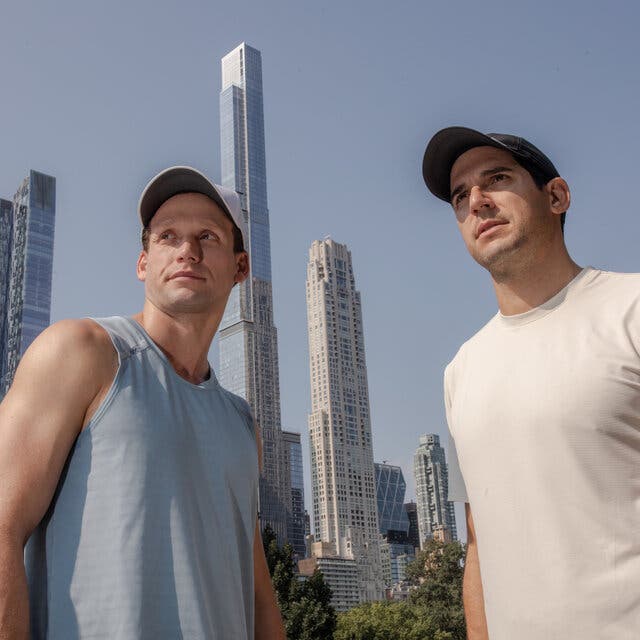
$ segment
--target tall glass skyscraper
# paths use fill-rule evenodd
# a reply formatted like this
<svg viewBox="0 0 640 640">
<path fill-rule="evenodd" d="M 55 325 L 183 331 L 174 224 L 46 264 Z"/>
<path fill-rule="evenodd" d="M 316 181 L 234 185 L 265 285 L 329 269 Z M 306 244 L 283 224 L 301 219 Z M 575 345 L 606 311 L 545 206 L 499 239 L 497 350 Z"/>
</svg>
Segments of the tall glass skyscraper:
<svg viewBox="0 0 640 640">
<path fill-rule="evenodd" d="M 290 478 L 291 494 L 290 506 L 287 520 L 288 524 L 287 538 L 299 558 L 304 558 L 306 554 L 305 536 L 306 530 L 304 499 L 304 487 L 301 437 L 300 433 L 283 431 L 283 449 L 285 461 L 285 468 Z"/>
<path fill-rule="evenodd" d="M 12 381 L 20 358 L 39 333 L 49 325 L 55 220 L 55 178 L 32 170 L 16 193 L 12 202 L 0 199 L 0 398 L 4 397 Z"/>
<path fill-rule="evenodd" d="M 402 471 L 400 467 L 383 463 L 375 463 L 376 487 L 379 522 L 379 529 L 381 534 L 386 535 L 389 531 L 402 532 L 407 536 L 409 528 L 409 521 L 404 506 L 404 501 L 406 486 Z"/>
<path fill-rule="evenodd" d="M 360 295 L 356 289 L 350 252 L 346 246 L 327 239 L 313 242 L 309 252 L 306 287 L 311 387 L 311 413 L 309 417 L 314 524 L 316 540 L 331 544 L 339 557 L 355 559 L 359 572 L 359 602 L 382 599 L 383 589 L 369 402 Z"/>
<path fill-rule="evenodd" d="M 222 58 L 222 89 L 220 97 L 221 143 L 221 183 L 238 192 L 249 230 L 250 278 L 233 289 L 219 331 L 220 360 L 219 379 L 224 387 L 246 399 L 250 405 L 261 433 L 263 444 L 263 471 L 260 483 L 260 518 L 262 527 L 269 523 L 282 543 L 287 537 L 287 514 L 290 497 L 290 481 L 284 468 L 280 407 L 277 332 L 273 322 L 273 306 L 271 273 L 269 214 L 267 200 L 261 55 L 259 51 L 243 43 Z"/>
<path fill-rule="evenodd" d="M 447 501 L 448 489 L 448 471 L 445 458 L 445 453 L 437 434 L 427 434 L 419 437 L 419 445 L 414 456 L 414 474 L 416 486 L 416 493 L 417 511 L 421 548 L 427 540 L 431 539 L 436 528 L 443 528 L 449 532 L 453 540 L 457 539 L 454 503 Z"/>
</svg>

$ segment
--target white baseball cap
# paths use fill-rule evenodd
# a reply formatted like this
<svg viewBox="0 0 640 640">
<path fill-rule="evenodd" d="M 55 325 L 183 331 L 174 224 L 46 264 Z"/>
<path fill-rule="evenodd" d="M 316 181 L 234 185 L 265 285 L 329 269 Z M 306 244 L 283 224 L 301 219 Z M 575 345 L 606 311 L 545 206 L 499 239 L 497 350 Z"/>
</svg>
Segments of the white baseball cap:
<svg viewBox="0 0 640 640">
<path fill-rule="evenodd" d="M 188 166 L 173 166 L 162 171 L 150 180 L 142 192 L 138 205 L 138 211 L 142 225 L 146 227 L 161 205 L 174 195 L 190 192 L 202 193 L 212 199 L 231 219 L 241 233 L 245 250 L 248 250 L 248 235 L 246 223 L 241 209 L 239 196 L 234 190 L 223 187 L 214 183 L 198 170 Z"/>
</svg>

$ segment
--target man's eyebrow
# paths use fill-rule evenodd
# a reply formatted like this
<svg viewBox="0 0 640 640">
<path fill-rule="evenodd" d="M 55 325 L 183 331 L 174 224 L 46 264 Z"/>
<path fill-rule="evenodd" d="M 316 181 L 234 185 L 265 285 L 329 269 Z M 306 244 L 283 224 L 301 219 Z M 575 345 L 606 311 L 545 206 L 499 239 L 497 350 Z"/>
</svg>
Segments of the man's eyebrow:
<svg viewBox="0 0 640 640">
<path fill-rule="evenodd" d="M 490 168 L 485 170 L 481 172 L 481 176 L 483 177 L 496 173 L 508 171 L 513 171 L 515 167 L 503 166 L 498 166 L 496 167 Z"/>
<path fill-rule="evenodd" d="M 167 228 L 165 227 L 170 226 L 175 223 L 175 218 L 167 218 L 158 223 L 156 220 L 156 225 L 154 225 L 158 228 Z"/>
<path fill-rule="evenodd" d="M 487 177 L 487 176 L 502 172 L 510 172 L 514 170 L 514 167 L 504 166 L 497 166 L 484 170 L 480 173 L 481 177 Z M 451 191 L 450 197 L 450 201 L 453 201 L 454 197 L 464 189 L 464 184 L 459 184 L 455 189 Z"/>
</svg>

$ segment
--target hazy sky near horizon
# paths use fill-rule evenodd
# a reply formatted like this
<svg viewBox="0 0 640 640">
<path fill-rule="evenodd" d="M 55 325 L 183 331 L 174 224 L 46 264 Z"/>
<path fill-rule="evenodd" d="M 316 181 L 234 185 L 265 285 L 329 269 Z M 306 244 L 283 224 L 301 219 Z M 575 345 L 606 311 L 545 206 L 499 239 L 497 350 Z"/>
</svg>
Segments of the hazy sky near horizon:
<svg viewBox="0 0 640 640">
<path fill-rule="evenodd" d="M 577 263 L 622 271 L 639 271 L 639 213 L 633 185 L 638 183 L 640 128 L 638 7 L 629 2 L 428 2 L 424 1 L 316 3 L 286 1 L 218 3 L 193 0 L 171 1 L 105 2 L 4 0 L 0 9 L 3 34 L 0 40 L 0 197 L 11 197 L 31 167 L 57 177 L 57 214 L 51 319 L 133 313 L 140 309 L 144 290 L 135 277 L 139 230 L 135 206 L 145 182 L 160 169 L 173 164 L 191 164 L 220 180 L 219 125 L 220 57 L 243 41 L 262 51 L 268 188 L 271 229 L 275 322 L 278 329 L 283 428 L 303 433 L 307 502 L 310 498 L 307 416 L 310 407 L 306 323 L 305 276 L 310 242 L 328 235 L 351 248 L 357 286 L 361 291 L 370 392 L 375 459 L 401 465 L 408 485 L 407 500 L 415 496 L 411 461 L 421 433 L 447 434 L 442 399 L 442 371 L 459 346 L 497 310 L 488 275 L 467 256 L 448 206 L 427 194 L 419 170 L 426 141 L 439 128 L 455 124 L 524 135 L 548 154 L 572 188 L 573 200 L 566 226 L 567 245 Z"/>
</svg>

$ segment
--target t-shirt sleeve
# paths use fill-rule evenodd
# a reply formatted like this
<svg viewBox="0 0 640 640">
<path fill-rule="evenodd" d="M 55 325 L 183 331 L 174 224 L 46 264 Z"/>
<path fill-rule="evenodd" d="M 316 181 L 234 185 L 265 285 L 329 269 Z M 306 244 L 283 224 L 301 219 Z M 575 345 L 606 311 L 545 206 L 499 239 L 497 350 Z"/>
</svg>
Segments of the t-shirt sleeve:
<svg viewBox="0 0 640 640">
<path fill-rule="evenodd" d="M 449 431 L 446 452 L 448 475 L 448 500 L 451 502 L 469 502 L 465 484 L 460 467 L 454 439 L 452 435 L 451 407 L 450 383 L 451 385 L 450 369 L 449 366 L 445 372 L 444 381 L 444 396 L 446 415 Z"/>
<path fill-rule="evenodd" d="M 446 453 L 447 457 L 448 479 L 448 500 L 451 502 L 469 502 L 463 477 L 460 468 L 457 454 L 455 446 L 455 442 L 449 432 L 448 444 Z"/>
</svg>

